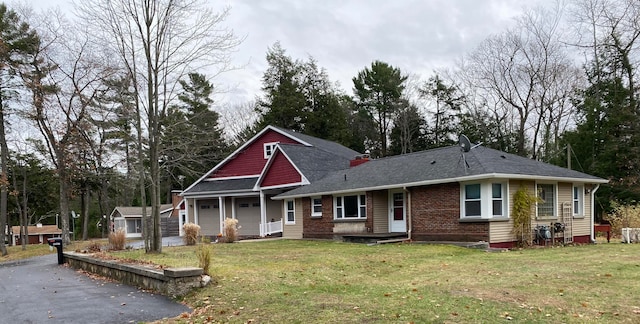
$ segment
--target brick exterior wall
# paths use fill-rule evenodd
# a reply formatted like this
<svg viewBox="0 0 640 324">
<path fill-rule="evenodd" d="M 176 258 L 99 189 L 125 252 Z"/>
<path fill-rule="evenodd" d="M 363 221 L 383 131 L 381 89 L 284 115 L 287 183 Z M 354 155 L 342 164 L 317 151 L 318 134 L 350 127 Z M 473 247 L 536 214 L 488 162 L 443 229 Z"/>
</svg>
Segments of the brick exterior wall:
<svg viewBox="0 0 640 324">
<path fill-rule="evenodd" d="M 329 239 L 333 238 L 333 197 L 329 195 L 322 196 L 322 217 L 311 217 L 311 199 L 307 197 L 302 198 L 303 212 L 303 238 L 318 238 Z"/>
<path fill-rule="evenodd" d="M 489 241 L 489 222 L 473 223 L 460 223 L 460 186 L 457 182 L 449 184 L 443 184 L 411 188 L 411 205 L 412 239 L 422 241 Z"/>
</svg>

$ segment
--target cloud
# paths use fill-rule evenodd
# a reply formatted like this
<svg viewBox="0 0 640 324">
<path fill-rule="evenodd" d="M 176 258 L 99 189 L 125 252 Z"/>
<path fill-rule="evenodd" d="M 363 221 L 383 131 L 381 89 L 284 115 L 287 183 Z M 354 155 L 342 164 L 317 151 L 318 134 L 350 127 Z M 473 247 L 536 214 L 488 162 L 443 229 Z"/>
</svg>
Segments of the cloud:
<svg viewBox="0 0 640 324">
<path fill-rule="evenodd" d="M 243 68 L 224 73 L 218 77 L 216 83 L 221 89 L 232 88 L 218 97 L 215 102 L 242 103 L 255 99 L 260 93 L 262 75 L 267 67 L 265 56 L 268 47 L 279 41 L 291 57 L 305 60 L 312 55 L 321 67 L 326 69 L 331 80 L 339 82 L 343 90 L 350 94 L 352 89 L 351 79 L 374 60 L 381 60 L 400 68 L 403 72 L 419 75 L 426 80 L 435 69 L 451 66 L 457 58 L 474 48 L 477 44 L 490 35 L 505 30 L 523 10 L 523 5 L 534 6 L 542 0 L 517 1 L 509 0 L 400 0 L 394 1 L 376 0 L 229 0 L 225 3 L 217 2 L 211 6 L 231 6 L 231 12 L 224 24 L 245 40 L 234 54 L 234 64 Z M 63 9 L 71 6 L 64 0 L 35 0 L 34 7 L 55 6 L 60 5 Z"/>
<path fill-rule="evenodd" d="M 268 47 L 279 40 L 292 58 L 305 59 L 312 55 L 318 62 L 319 66 L 326 68 L 331 80 L 338 81 L 347 93 L 351 93 L 351 79 L 374 60 L 381 60 L 400 68 L 405 73 L 417 74 L 425 78 L 431 75 L 434 69 L 450 66 L 459 57 L 472 49 L 487 36 L 504 31 L 522 11 L 524 2 L 501 0 L 484 1 L 466 0 L 453 1 L 441 0 L 422 1 L 344 0 L 309 1 L 291 0 L 266 1 L 236 0 L 229 3 L 232 7 L 231 14 L 226 23 L 240 35 L 247 35 L 246 39 L 239 49 L 236 62 L 250 61 L 243 72 L 231 72 L 221 78 L 224 82 L 241 77 L 241 86 L 233 100 L 241 101 L 250 94 L 248 100 L 260 93 L 261 77 L 266 68 L 265 54 Z M 530 5 L 536 2 L 525 2 Z"/>
</svg>

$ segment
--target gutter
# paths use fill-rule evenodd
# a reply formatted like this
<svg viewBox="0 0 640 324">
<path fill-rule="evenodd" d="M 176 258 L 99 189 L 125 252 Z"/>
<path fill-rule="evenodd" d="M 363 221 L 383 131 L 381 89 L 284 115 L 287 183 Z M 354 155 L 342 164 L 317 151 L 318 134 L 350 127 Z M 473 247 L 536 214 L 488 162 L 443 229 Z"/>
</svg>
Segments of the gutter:
<svg viewBox="0 0 640 324">
<path fill-rule="evenodd" d="M 598 189 L 599 189 L 600 185 L 601 184 L 596 184 L 595 188 L 592 189 L 591 194 L 591 217 L 590 222 L 591 242 L 594 243 L 596 242 L 594 229 L 595 211 L 595 194 Z"/>
</svg>

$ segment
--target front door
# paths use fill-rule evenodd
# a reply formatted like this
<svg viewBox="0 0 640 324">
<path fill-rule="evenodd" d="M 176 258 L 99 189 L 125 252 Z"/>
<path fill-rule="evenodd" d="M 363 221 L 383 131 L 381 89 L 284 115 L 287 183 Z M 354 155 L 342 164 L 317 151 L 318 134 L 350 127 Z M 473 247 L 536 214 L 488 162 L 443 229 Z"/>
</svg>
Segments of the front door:
<svg viewBox="0 0 640 324">
<path fill-rule="evenodd" d="M 400 190 L 401 191 L 389 191 L 389 200 L 390 212 L 389 216 L 390 232 L 406 232 L 406 208 L 405 195 L 404 191 Z"/>
</svg>

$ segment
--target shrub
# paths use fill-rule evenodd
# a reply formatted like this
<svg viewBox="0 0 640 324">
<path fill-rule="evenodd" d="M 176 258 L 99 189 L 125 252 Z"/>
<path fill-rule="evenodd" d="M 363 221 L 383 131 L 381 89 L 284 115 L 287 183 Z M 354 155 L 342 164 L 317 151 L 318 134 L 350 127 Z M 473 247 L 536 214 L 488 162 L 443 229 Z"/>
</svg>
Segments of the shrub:
<svg viewBox="0 0 640 324">
<path fill-rule="evenodd" d="M 228 243 L 232 243 L 237 240 L 238 234 L 238 220 L 236 219 L 226 218 L 224 222 L 224 235 L 225 237 L 224 242 Z"/>
<path fill-rule="evenodd" d="M 119 229 L 114 232 L 110 232 L 108 239 L 110 246 L 111 250 L 123 250 L 125 246 L 126 240 L 126 234 L 124 230 L 125 229 Z"/>
<path fill-rule="evenodd" d="M 523 247 L 532 245 L 531 217 L 534 211 L 534 206 L 539 200 L 538 198 L 530 193 L 526 187 L 521 185 L 515 193 L 513 197 L 512 215 L 513 221 L 513 229 L 512 231 L 516 237 L 519 246 Z"/>
<path fill-rule="evenodd" d="M 192 223 L 185 223 L 183 227 L 185 233 L 184 240 L 185 244 L 188 245 L 194 245 L 197 243 L 197 239 L 200 233 L 200 226 L 196 224 Z"/>
<path fill-rule="evenodd" d="M 88 252 L 93 253 L 100 252 L 102 247 L 99 241 L 93 240 L 95 241 L 90 241 L 86 249 L 87 249 Z"/>
<path fill-rule="evenodd" d="M 196 249 L 196 254 L 199 263 L 199 267 L 203 269 L 204 274 L 211 275 L 210 270 L 210 265 L 213 252 L 211 244 L 204 243 L 200 243 Z"/>
<path fill-rule="evenodd" d="M 640 228 L 640 205 L 619 205 L 618 203 L 612 202 L 613 211 L 605 218 L 610 222 L 611 226 L 611 230 L 614 235 L 620 235 L 623 228 L 629 227 L 634 228 Z"/>
</svg>

